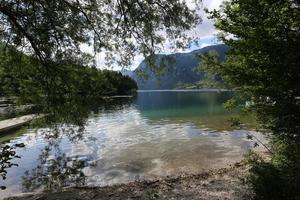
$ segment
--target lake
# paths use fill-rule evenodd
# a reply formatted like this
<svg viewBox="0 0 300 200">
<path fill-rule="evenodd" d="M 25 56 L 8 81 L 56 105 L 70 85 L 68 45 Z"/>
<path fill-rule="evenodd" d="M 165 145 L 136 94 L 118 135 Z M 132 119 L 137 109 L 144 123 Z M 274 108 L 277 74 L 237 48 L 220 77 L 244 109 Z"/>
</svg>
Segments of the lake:
<svg viewBox="0 0 300 200">
<path fill-rule="evenodd" d="M 0 191 L 1 197 L 10 196 L 44 189 L 55 190 L 68 186 L 100 186 L 161 177 L 177 175 L 184 173 L 198 173 L 208 169 L 225 167 L 241 159 L 243 154 L 253 147 L 254 142 L 247 140 L 248 130 L 235 130 L 230 127 L 229 118 L 238 116 L 238 110 L 230 112 L 224 109 L 222 104 L 232 97 L 232 92 L 198 91 L 140 91 L 135 98 L 122 98 L 110 99 L 105 105 L 101 104 L 90 109 L 86 118 L 84 127 L 79 128 L 65 123 L 55 127 L 34 128 L 26 130 L 2 143 L 11 146 L 15 144 L 24 143 L 26 147 L 17 147 L 15 151 L 20 158 L 14 158 L 11 162 L 19 165 L 7 168 L 7 180 L 0 180 L 0 186 L 6 186 L 5 190 Z"/>
</svg>

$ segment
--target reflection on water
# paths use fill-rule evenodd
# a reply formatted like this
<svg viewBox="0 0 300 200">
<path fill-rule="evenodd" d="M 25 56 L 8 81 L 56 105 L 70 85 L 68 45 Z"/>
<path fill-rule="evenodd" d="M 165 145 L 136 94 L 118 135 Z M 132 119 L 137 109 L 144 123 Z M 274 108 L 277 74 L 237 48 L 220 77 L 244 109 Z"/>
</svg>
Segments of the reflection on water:
<svg viewBox="0 0 300 200">
<path fill-rule="evenodd" d="M 25 148 L 16 148 L 16 154 L 21 157 L 11 160 L 17 165 L 7 169 L 7 180 L 0 180 L 0 185 L 4 185 L 8 188 L 0 192 L 3 197 L 25 192 L 30 192 L 43 189 L 52 190 L 58 190 L 67 186 L 97 186 L 131 181 L 139 179 L 152 178 L 159 176 L 174 175 L 181 173 L 196 173 L 209 168 L 223 167 L 230 163 L 240 160 L 243 154 L 254 145 L 246 140 L 247 130 L 226 130 L 228 117 L 237 113 L 229 113 L 222 107 L 222 103 L 232 96 L 227 92 L 218 93 L 192 92 L 144 92 L 138 94 L 136 98 L 129 98 L 110 99 L 104 104 L 93 103 L 86 107 L 78 107 L 74 105 L 62 108 L 64 112 L 63 118 L 57 114 L 56 119 L 60 119 L 48 126 L 29 130 L 20 136 L 14 138 L 2 145 L 13 145 L 21 143 L 25 144 Z M 78 111 L 78 120 L 74 114 Z M 72 113 L 72 117 L 67 115 Z"/>
</svg>

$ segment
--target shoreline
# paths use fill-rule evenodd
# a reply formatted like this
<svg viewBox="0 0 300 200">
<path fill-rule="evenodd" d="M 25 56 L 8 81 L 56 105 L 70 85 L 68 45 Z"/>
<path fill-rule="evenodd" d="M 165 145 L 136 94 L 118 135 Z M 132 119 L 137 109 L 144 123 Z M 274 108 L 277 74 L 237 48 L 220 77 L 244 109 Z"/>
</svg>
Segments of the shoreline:
<svg viewBox="0 0 300 200">
<path fill-rule="evenodd" d="M 224 89 L 159 89 L 157 90 L 137 90 L 138 93 L 157 92 L 230 92 L 234 90 Z"/>
<path fill-rule="evenodd" d="M 247 170 L 243 164 L 239 163 L 236 163 L 226 168 L 223 168 L 211 170 L 197 174 L 187 174 L 171 177 L 160 178 L 153 180 L 146 180 L 108 186 L 98 187 L 74 187 L 64 188 L 62 191 L 50 192 L 45 191 L 40 193 L 23 194 L 19 196 L 4 198 L 7 200 L 26 200 L 47 199 L 51 200 L 58 199 L 79 199 L 86 200 L 90 199 L 103 200 L 141 199 L 145 200 L 164 199 L 192 199 L 207 199 L 211 200 L 240 199 L 247 199 L 251 197 L 251 192 L 247 187 L 243 185 L 240 179 Z"/>
</svg>

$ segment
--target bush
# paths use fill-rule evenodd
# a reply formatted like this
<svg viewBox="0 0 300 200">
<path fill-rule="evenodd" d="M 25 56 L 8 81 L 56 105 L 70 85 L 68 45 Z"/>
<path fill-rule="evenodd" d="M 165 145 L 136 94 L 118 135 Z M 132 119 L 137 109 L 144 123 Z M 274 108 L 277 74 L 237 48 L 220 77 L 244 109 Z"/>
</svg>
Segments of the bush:
<svg viewBox="0 0 300 200">
<path fill-rule="evenodd" d="M 267 161 L 257 154 L 252 152 L 247 155 L 245 161 L 250 167 L 248 175 L 244 179 L 245 183 L 249 185 L 253 190 L 255 194 L 254 199 L 259 200 L 300 200 L 300 150 L 299 145 L 294 142 L 283 140 L 277 140 L 273 143 L 274 150 L 274 154 L 271 160 Z"/>
</svg>

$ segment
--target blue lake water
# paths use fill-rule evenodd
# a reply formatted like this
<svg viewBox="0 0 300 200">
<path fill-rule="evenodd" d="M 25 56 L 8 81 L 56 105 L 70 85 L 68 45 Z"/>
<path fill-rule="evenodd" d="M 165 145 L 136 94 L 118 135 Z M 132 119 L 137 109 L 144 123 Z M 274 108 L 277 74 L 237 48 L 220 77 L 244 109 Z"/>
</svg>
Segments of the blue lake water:
<svg viewBox="0 0 300 200">
<path fill-rule="evenodd" d="M 19 165 L 7 169 L 7 180 L 0 180 L 0 185 L 6 185 L 6 190 L 0 191 L 1 197 L 10 196 L 23 193 L 44 190 L 57 190 L 69 186 L 101 186 L 110 184 L 123 183 L 136 180 L 150 179 L 183 173 L 196 173 L 213 168 L 225 167 L 241 159 L 243 154 L 253 147 L 253 142 L 245 139 L 249 130 L 232 130 L 229 125 L 229 118 L 237 115 L 237 111 L 229 112 L 223 108 L 222 104 L 232 96 L 232 92 L 198 91 L 140 91 L 135 98 L 112 99 L 108 105 L 100 105 L 90 110 L 86 123 L 84 131 L 77 131 L 77 127 L 66 124 L 60 124 L 55 130 L 50 128 L 38 128 L 26 130 L 23 134 L 12 138 L 2 144 L 11 145 L 24 142 L 25 147 L 16 149 L 16 153 L 21 158 L 15 158 L 12 162 Z M 56 137 L 50 137 L 52 133 Z"/>
</svg>

